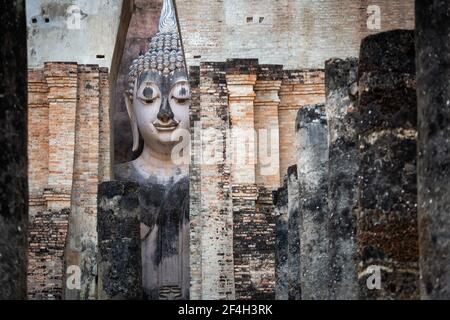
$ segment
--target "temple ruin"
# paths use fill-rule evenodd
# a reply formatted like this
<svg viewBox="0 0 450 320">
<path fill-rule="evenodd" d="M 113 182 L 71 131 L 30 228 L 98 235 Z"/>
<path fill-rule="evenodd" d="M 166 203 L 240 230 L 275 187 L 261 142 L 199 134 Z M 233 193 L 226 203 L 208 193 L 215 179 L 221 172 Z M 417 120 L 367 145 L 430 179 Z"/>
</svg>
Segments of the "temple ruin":
<svg viewBox="0 0 450 320">
<path fill-rule="evenodd" d="M 384 300 L 450 299 L 450 220 L 448 216 L 450 169 L 449 112 L 450 2 L 443 0 L 420 1 L 408 0 L 387 1 L 239 0 L 232 1 L 110 0 L 106 9 L 90 1 L 20 1 L 1 5 L 1 19 L 7 22 L 0 52 L 2 59 L 16 63 L 0 65 L 0 98 L 4 111 L 0 115 L 0 142 L 2 149 L 0 231 L 0 299 L 67 300 Z"/>
</svg>

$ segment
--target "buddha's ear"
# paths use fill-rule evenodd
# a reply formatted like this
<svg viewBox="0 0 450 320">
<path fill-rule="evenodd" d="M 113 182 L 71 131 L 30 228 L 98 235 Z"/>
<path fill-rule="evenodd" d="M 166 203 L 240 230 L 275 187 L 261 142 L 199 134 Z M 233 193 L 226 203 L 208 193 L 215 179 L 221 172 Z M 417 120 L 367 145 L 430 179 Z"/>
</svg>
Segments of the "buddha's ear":
<svg viewBox="0 0 450 320">
<path fill-rule="evenodd" d="M 134 112 L 133 107 L 132 101 L 130 95 L 126 93 L 124 93 L 124 98 L 126 105 L 127 110 L 130 120 L 132 130 L 133 138 L 133 147 L 132 151 L 134 152 L 138 150 L 139 148 L 139 132 L 136 117 Z"/>
</svg>

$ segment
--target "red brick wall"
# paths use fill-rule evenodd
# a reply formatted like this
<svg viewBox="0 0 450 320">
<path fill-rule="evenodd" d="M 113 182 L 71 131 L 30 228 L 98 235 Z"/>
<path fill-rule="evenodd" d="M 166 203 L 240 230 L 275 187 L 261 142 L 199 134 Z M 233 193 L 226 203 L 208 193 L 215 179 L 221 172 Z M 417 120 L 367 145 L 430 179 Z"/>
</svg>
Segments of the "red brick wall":
<svg viewBox="0 0 450 320">
<path fill-rule="evenodd" d="M 48 128 L 49 132 L 48 155 L 49 159 L 48 166 L 49 174 L 46 188 L 48 191 L 46 195 L 48 204 L 51 208 L 60 209 L 70 207 L 70 197 L 72 189 L 73 170 L 74 164 L 75 132 L 75 122 L 77 102 L 77 81 L 78 67 L 76 63 L 46 63 L 44 69 L 44 73 L 49 90 L 48 96 L 49 106 L 49 123 Z"/>
<path fill-rule="evenodd" d="M 34 206 L 40 204 L 43 195 L 43 191 L 47 184 L 48 180 L 48 144 L 49 134 L 48 127 L 49 115 L 48 92 L 48 87 L 42 70 L 30 70 L 28 77 L 28 138 L 28 156 L 30 165 L 28 172 L 30 200 L 30 212 L 33 213 Z"/>
<path fill-rule="evenodd" d="M 29 127 L 28 140 L 29 148 L 30 224 L 29 268 L 28 272 L 29 294 L 30 299 L 61 299 L 63 292 L 63 275 L 64 255 L 70 220 L 70 229 L 69 238 L 74 245 L 70 249 L 91 250 L 88 262 L 81 259 L 66 261 L 70 264 L 79 265 L 82 271 L 88 264 L 95 265 L 97 194 L 99 178 L 106 179 L 110 178 L 109 81 L 108 70 L 92 65 L 78 65 L 74 63 L 58 63 L 48 62 L 43 69 L 29 70 Z M 91 271 L 90 280 L 95 279 Z M 72 257 L 70 250 L 68 256 Z"/>
</svg>

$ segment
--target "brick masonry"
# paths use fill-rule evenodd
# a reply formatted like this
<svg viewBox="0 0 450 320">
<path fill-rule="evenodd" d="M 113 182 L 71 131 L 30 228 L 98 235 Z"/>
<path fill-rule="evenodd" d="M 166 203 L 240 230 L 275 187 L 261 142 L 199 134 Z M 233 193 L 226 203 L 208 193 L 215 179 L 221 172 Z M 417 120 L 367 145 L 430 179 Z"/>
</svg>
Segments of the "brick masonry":
<svg viewBox="0 0 450 320">
<path fill-rule="evenodd" d="M 109 115 L 109 87 L 108 70 L 94 65 L 78 65 L 74 63 L 60 63 L 48 62 L 43 69 L 32 69 L 28 70 L 29 80 L 28 126 L 29 163 L 30 207 L 30 241 L 28 275 L 28 296 L 32 299 L 59 299 L 63 298 L 64 264 L 81 266 L 84 292 L 65 292 L 67 299 L 84 299 L 95 298 L 96 252 L 97 187 L 99 179 L 108 179 L 110 175 L 110 160 L 109 117 L 103 115 Z"/>
<path fill-rule="evenodd" d="M 200 65 L 199 79 L 199 108 L 196 117 L 200 120 L 196 125 L 202 129 L 201 145 L 194 145 L 194 154 L 200 155 L 208 151 L 214 153 L 216 161 L 212 163 L 202 163 L 197 172 L 193 171 L 190 176 L 194 179 L 192 188 L 197 191 L 198 198 L 191 199 L 191 243 L 191 290 L 190 297 L 195 300 L 204 299 L 235 299 L 233 251 L 233 218 L 230 182 L 231 176 L 231 164 L 227 154 L 228 143 L 227 138 L 230 118 L 228 107 L 228 93 L 225 75 L 225 65 L 221 63 L 207 63 Z M 203 129 L 216 129 L 217 135 L 203 136 Z M 196 173 L 199 178 L 191 175 Z M 198 102 L 194 99 L 194 105 Z"/>
<path fill-rule="evenodd" d="M 262 64 L 281 64 L 290 69 L 323 68 L 326 60 L 336 57 L 358 56 L 360 41 L 367 35 L 393 29 L 414 27 L 414 0 L 324 0 L 320 1 L 312 0 L 277 0 L 255 0 L 209 1 L 194 0 L 192 1 L 176 1 L 182 36 L 188 65 L 197 65 L 205 61 L 224 61 L 230 58 L 258 58 Z M 380 29 L 370 30 L 367 25 L 369 18 L 368 5 L 379 5 L 381 16 Z"/>
<path fill-rule="evenodd" d="M 276 216 L 272 192 L 280 186 L 280 179 L 284 164 L 287 168 L 295 162 L 296 149 L 289 139 L 295 139 L 295 117 L 291 120 L 290 115 L 297 112 L 305 103 L 325 100 L 323 70 L 292 70 L 284 71 L 281 65 L 259 65 L 258 60 L 250 59 L 233 59 L 223 63 L 203 63 L 198 67 L 191 68 L 190 72 L 193 97 L 191 113 L 193 132 L 193 160 L 191 171 L 191 299 L 275 299 L 275 242 Z M 218 157 L 215 163 L 201 162 L 199 155 L 211 154 L 212 149 Z M 300 288 L 294 284 L 291 289 L 291 296 L 298 297 Z M 206 137 L 207 130 L 216 129 L 219 136 Z M 259 148 L 270 142 L 269 153 Z M 269 161 L 262 157 L 269 155 Z M 291 232 L 293 242 L 297 241 Z M 292 216 L 296 209 L 292 206 Z M 292 243 L 292 252 L 296 252 Z M 292 268 L 297 266 L 291 262 Z"/>
</svg>

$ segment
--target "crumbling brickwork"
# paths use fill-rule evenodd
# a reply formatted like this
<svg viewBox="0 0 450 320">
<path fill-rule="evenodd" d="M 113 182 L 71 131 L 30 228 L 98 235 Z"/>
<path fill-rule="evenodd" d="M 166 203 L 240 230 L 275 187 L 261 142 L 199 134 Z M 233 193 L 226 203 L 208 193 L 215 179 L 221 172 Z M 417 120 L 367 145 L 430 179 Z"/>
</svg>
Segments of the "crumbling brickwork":
<svg viewBox="0 0 450 320">
<path fill-rule="evenodd" d="M 199 68 L 190 68 L 192 92 L 191 122 L 194 129 L 193 133 L 191 175 L 191 299 L 218 297 L 243 299 L 273 299 L 275 295 L 275 258 L 276 216 L 272 192 L 279 187 L 283 163 L 288 168 L 295 160 L 296 151 L 293 143 L 295 136 L 295 117 L 291 118 L 304 104 L 317 101 L 324 102 L 324 70 L 297 70 L 283 71 L 283 66 L 271 65 L 259 65 L 256 59 L 233 59 L 223 63 L 202 63 Z M 298 225 L 296 232 L 291 232 L 291 251 L 294 255 L 291 264 L 295 274 L 295 243 L 299 240 L 293 235 L 298 233 Z M 228 283 L 230 296 L 224 295 L 223 287 L 213 283 L 222 274 L 221 284 Z M 215 264 L 216 254 L 222 256 L 224 248 L 233 255 Z M 292 229 L 296 227 L 296 206 L 291 205 Z M 213 163 L 205 163 L 212 150 L 220 157 Z M 298 285 L 291 285 L 291 298 L 297 298 L 300 290 Z M 208 137 L 205 133 L 215 128 L 220 136 Z M 215 244 L 211 246 L 212 234 L 217 238 Z M 219 218 L 211 219 L 217 212 L 222 212 Z M 208 246 L 204 248 L 203 239 L 208 239 Z M 220 230 L 221 223 L 226 223 L 227 228 Z M 232 274 L 223 273 L 232 270 Z M 217 269 L 218 264 L 222 270 Z"/>
<path fill-rule="evenodd" d="M 63 271 L 64 267 L 64 253 L 68 230 L 69 209 L 64 209 L 59 211 L 47 210 L 41 210 L 34 215 L 30 222 L 29 230 L 28 275 L 28 299 L 35 300 L 59 300 L 63 299 L 63 290 L 62 285 L 64 277 Z"/>
<path fill-rule="evenodd" d="M 199 193 L 198 201 L 191 202 L 191 241 L 190 245 L 192 249 L 191 254 L 191 299 L 235 299 L 233 252 L 233 221 L 230 182 L 231 168 L 230 160 L 227 156 L 229 123 L 228 96 L 225 75 L 225 63 L 206 63 L 201 65 L 199 74 L 200 106 L 197 116 L 200 122 L 198 126 L 202 129 L 215 129 L 217 134 L 202 136 L 196 155 L 215 153 L 215 161 L 207 164 L 202 162 L 200 170 L 196 172 L 199 177 L 196 188 Z M 203 161 L 201 158 L 196 161 Z"/>
<path fill-rule="evenodd" d="M 29 112 L 28 123 L 30 128 L 28 138 L 29 149 L 30 223 L 30 242 L 28 274 L 28 296 L 32 299 L 61 299 L 65 293 L 65 298 L 95 298 L 96 254 L 97 233 L 96 228 L 97 206 L 96 199 L 98 182 L 100 178 L 108 177 L 110 165 L 109 120 L 109 111 L 109 86 L 108 71 L 93 65 L 78 65 L 74 63 L 62 63 L 48 62 L 43 69 L 29 69 Z M 63 293 L 64 265 L 74 265 L 82 268 L 84 294 L 67 292 Z M 70 245 L 64 255 L 66 244 Z"/>
</svg>

